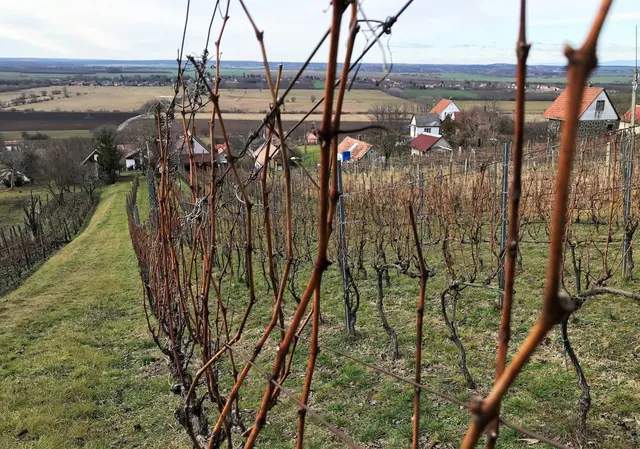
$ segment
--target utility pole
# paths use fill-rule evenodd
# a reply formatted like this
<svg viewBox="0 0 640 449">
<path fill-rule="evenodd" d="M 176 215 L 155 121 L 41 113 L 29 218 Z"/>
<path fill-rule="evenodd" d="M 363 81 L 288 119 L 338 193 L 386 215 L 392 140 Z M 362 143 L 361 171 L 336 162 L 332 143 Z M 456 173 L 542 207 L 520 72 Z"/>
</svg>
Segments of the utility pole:
<svg viewBox="0 0 640 449">
<path fill-rule="evenodd" d="M 629 144 L 627 147 L 627 164 L 625 180 L 624 209 L 623 263 L 622 265 L 623 279 L 630 280 L 632 276 L 633 262 L 631 246 L 632 242 L 631 205 L 632 177 L 633 171 L 633 157 L 635 145 L 636 127 L 636 96 L 638 80 L 637 45 L 637 25 L 636 28 L 636 63 L 632 85 L 632 94 L 631 115 Z"/>
</svg>

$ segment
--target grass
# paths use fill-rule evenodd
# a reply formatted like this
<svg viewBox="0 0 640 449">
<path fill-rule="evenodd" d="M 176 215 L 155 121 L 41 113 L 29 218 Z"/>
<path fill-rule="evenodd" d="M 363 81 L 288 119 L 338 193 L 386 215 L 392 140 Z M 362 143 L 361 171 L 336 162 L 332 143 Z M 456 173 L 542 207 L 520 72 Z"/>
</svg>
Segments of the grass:
<svg viewBox="0 0 640 449">
<path fill-rule="evenodd" d="M 169 98 L 173 93 L 171 87 L 163 87 L 95 86 L 68 86 L 69 98 L 57 96 L 53 100 L 34 103 L 15 107 L 16 110 L 33 109 L 37 111 L 115 111 L 136 111 L 148 100 L 159 98 Z M 268 90 L 248 89 L 221 89 L 221 109 L 236 112 L 256 113 L 268 110 L 271 96 Z M 380 90 L 355 90 L 346 94 L 343 111 L 347 113 L 364 113 L 377 103 L 403 103 L 407 101 L 388 95 Z M 311 96 L 320 99 L 323 91 L 315 90 L 296 89 L 291 91 L 288 96 L 290 100 L 295 98 L 295 102 L 287 102 L 284 106 L 285 112 L 300 112 L 305 113 L 312 107 Z M 40 90 L 46 90 L 50 93 L 53 88 L 36 88 L 10 92 L 0 93 L 0 102 L 6 102 L 18 97 L 23 93 L 40 95 Z"/>
<path fill-rule="evenodd" d="M 137 266 L 126 229 L 126 216 L 124 212 L 124 194 L 128 191 L 130 178 L 124 178 L 121 182 L 104 190 L 99 207 L 84 232 L 50 259 L 16 291 L 0 299 L 0 399 L 4 417 L 0 425 L 0 448 L 68 448 L 75 447 L 98 448 L 150 447 L 187 448 L 186 439 L 176 424 L 171 412 L 176 403 L 168 388 L 164 363 L 150 340 L 140 305 L 140 283 Z"/>
<path fill-rule="evenodd" d="M 90 130 L 41 130 L 39 131 L 27 131 L 28 133 L 33 134 L 37 132 L 43 133 L 47 135 L 52 139 L 81 138 L 89 138 L 93 136 Z M 4 139 L 9 140 L 22 140 L 22 131 L 2 131 L 0 134 Z"/>
<path fill-rule="evenodd" d="M 32 190 L 34 195 L 40 195 L 44 199 L 47 195 L 45 188 L 41 186 L 31 186 L 27 185 L 19 188 L 17 187 L 12 190 L 0 185 L 0 228 L 5 228 L 14 225 L 23 225 L 25 214 L 22 206 L 28 203 Z"/>
<path fill-rule="evenodd" d="M 93 448 L 130 447 L 188 447 L 186 436 L 172 415 L 177 402 L 169 390 L 164 363 L 149 337 L 140 302 L 141 286 L 126 227 L 124 196 L 129 187 L 130 176 L 102 193 L 100 204 L 85 232 L 54 256 L 19 289 L 0 300 L 0 401 L 5 411 L 0 427 L 0 448 L 55 448 L 81 446 Z M 640 407 L 640 387 L 638 366 L 640 307 L 629 299 L 599 298 L 587 303 L 571 322 L 570 335 L 592 387 L 593 406 L 589 416 L 591 447 L 629 449 L 640 447 L 635 425 Z M 408 447 L 411 433 L 412 388 L 334 355 L 325 349 L 320 351 L 310 404 L 334 424 L 340 426 L 363 447 Z M 469 353 L 469 368 L 480 388 L 474 392 L 467 390 L 457 368 L 458 354 L 445 329 L 436 296 L 446 281 L 438 245 L 427 246 L 427 260 L 439 273 L 427 284 L 423 352 L 423 383 L 467 401 L 472 394 L 486 394 L 493 382 L 499 316 L 495 295 L 481 291 L 464 291 L 458 312 L 459 334 Z M 391 325 L 398 331 L 402 359 L 390 361 L 390 344 L 380 325 L 376 309 L 376 291 L 367 260 L 369 280 L 358 279 L 361 300 L 356 339 L 345 336 L 343 326 L 342 286 L 337 266 L 331 266 L 323 283 L 323 323 L 320 330 L 321 343 L 412 377 L 416 303 L 419 281 L 392 274 L 391 287 L 385 287 L 385 304 Z M 535 431 L 575 443 L 576 406 L 579 392 L 575 376 L 564 356 L 557 328 L 538 350 L 503 402 L 505 417 Z M 512 348 L 520 345 L 539 312 L 544 284 L 545 246 L 523 244 L 524 270 L 516 277 Z M 421 433 L 429 443 L 439 442 L 442 448 L 457 447 L 468 423 L 468 415 L 456 407 L 424 394 Z M 259 441 L 260 447 L 287 448 L 294 447 L 296 406 L 284 396 L 270 414 Z M 248 355 L 268 318 L 272 301 L 258 300 L 242 342 L 236 345 L 238 360 Z M 241 395 L 241 408 L 251 410 L 259 403 L 265 384 L 259 373 L 251 372 Z M 306 448 L 344 447 L 310 416 Z M 309 344 L 301 340 L 287 387 L 299 395 Z M 530 447 L 513 432 L 501 431 L 500 448 L 511 449 Z M 269 368 L 277 343 L 271 338 L 259 359 L 259 367 Z M 231 302 L 248 296 L 243 282 L 233 279 L 230 285 Z M 141 219 L 147 214 L 146 182 L 141 179 L 139 195 Z M 287 295 L 284 315 L 290 316 L 296 303 Z M 272 298 L 258 281 L 258 299 Z M 307 147 L 310 157 L 317 155 L 317 147 Z M 624 287 L 637 291 L 637 282 Z M 299 282 L 309 274 L 301 271 Z M 221 373 L 229 368 L 221 363 Z"/>
</svg>

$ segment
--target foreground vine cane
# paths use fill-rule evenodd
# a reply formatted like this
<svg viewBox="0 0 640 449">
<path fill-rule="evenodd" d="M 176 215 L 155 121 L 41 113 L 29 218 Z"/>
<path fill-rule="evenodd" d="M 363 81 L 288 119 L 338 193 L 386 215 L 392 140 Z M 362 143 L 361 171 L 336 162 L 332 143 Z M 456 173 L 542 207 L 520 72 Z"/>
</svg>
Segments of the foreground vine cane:
<svg viewBox="0 0 640 449">
<path fill-rule="evenodd" d="M 415 366 L 415 384 L 420 384 L 421 380 L 421 355 L 425 291 L 427 279 L 435 273 L 432 270 L 428 269 L 424 260 L 422 249 L 417 229 L 413 207 L 409 204 L 409 211 L 410 219 L 420 270 L 420 288 L 418 304 L 416 314 L 416 343 Z M 419 444 L 420 403 L 421 389 L 414 385 L 414 404 L 413 423 L 412 448 L 417 449 Z"/>
<path fill-rule="evenodd" d="M 566 218 L 569 186 L 577 128 L 579 109 L 585 85 L 591 72 L 597 65 L 596 49 L 597 41 L 612 0 L 603 0 L 598 14 L 582 47 L 577 50 L 567 46 L 564 53 L 568 60 L 567 77 L 567 93 L 569 105 L 562 131 L 561 143 L 556 180 L 555 195 L 552 217 L 550 242 L 543 307 L 541 315 L 525 340 L 511 363 L 496 382 L 493 389 L 484 401 L 472 404 L 474 418 L 461 445 L 462 449 L 469 449 L 475 447 L 484 428 L 497 416 L 502 399 L 539 344 L 550 330 L 563 319 L 568 312 L 569 304 L 558 296 L 559 281 L 562 259 L 563 241 Z"/>
<path fill-rule="evenodd" d="M 275 380 L 282 369 L 286 360 L 287 353 L 310 300 L 311 296 L 319 286 L 323 273 L 328 266 L 327 253 L 329 238 L 329 230 L 326 224 L 329 211 L 330 146 L 334 130 L 331 121 L 334 92 L 333 86 L 336 78 L 337 64 L 336 65 L 342 16 L 345 10 L 345 4 L 341 2 L 333 2 L 332 23 L 331 27 L 329 55 L 326 76 L 325 96 L 326 100 L 320 130 L 321 141 L 320 186 L 318 225 L 318 250 L 316 262 L 304 293 L 291 321 L 285 337 L 279 346 L 270 378 Z M 275 386 L 270 381 L 266 386 L 262 401 L 253 426 L 245 444 L 245 449 L 249 449 L 253 447 L 259 433 L 264 426 Z M 318 309 L 313 313 L 320 313 Z M 340 114 L 339 109 L 335 114 Z"/>
<path fill-rule="evenodd" d="M 513 178 L 510 193 L 509 223 L 504 283 L 504 295 L 502 305 L 502 313 L 499 334 L 498 352 L 496 367 L 496 383 L 505 371 L 507 355 L 511 332 L 510 328 L 513 298 L 516 260 L 518 246 L 519 226 L 519 208 L 521 196 L 521 185 L 525 99 L 525 89 L 527 66 L 526 64 L 530 48 L 526 41 L 526 0 L 521 0 L 519 34 L 516 52 L 517 58 L 516 81 L 517 85 L 516 100 L 516 116 L 513 157 Z M 486 449 L 493 449 L 497 440 L 499 431 L 498 417 L 501 404 L 497 404 L 496 417 L 490 424 L 486 440 Z"/>
</svg>

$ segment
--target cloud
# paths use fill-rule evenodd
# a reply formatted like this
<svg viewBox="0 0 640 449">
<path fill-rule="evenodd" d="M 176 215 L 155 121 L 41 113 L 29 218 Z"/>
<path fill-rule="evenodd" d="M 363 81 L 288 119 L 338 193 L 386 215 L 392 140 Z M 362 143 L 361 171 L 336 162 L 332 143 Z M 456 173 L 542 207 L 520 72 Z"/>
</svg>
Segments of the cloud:
<svg viewBox="0 0 640 449">
<path fill-rule="evenodd" d="M 549 26 L 560 25 L 583 24 L 588 24 L 593 22 L 594 18 L 592 17 L 568 17 L 570 18 L 547 20 L 540 21 L 530 24 L 533 26 Z M 640 18 L 640 11 L 636 12 L 627 12 L 610 14 L 607 18 L 607 22 L 639 20 Z"/>
</svg>

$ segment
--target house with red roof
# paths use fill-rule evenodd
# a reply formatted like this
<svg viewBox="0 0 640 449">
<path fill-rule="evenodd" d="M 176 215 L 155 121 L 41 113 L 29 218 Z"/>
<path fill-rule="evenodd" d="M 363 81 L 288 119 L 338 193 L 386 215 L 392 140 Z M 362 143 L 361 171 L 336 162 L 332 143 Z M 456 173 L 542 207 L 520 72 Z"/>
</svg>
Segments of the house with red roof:
<svg viewBox="0 0 640 449">
<path fill-rule="evenodd" d="M 609 96 L 604 88 L 590 86 L 585 88 L 583 94 L 580 104 L 578 115 L 578 137 L 585 137 L 603 134 L 617 128 L 620 118 Z M 549 133 L 553 136 L 559 135 L 562 124 L 567 118 L 569 103 L 569 99 L 566 88 L 543 114 L 542 117 L 549 120 Z"/>
<path fill-rule="evenodd" d="M 355 161 L 368 160 L 372 160 L 376 159 L 378 155 L 376 151 L 372 149 L 372 145 L 365 142 L 364 141 L 347 136 L 342 140 L 338 146 L 338 153 L 341 154 L 347 151 L 350 153 L 349 160 Z"/>
<path fill-rule="evenodd" d="M 425 134 L 422 134 L 411 140 L 410 144 L 411 150 L 411 154 L 414 156 L 423 156 L 430 153 L 440 152 L 439 153 L 452 151 L 451 145 L 441 136 L 437 136 Z"/>
<path fill-rule="evenodd" d="M 635 133 L 640 135 L 640 105 L 637 105 L 635 113 L 635 127 L 632 123 L 632 109 L 626 112 L 621 118 L 619 126 L 619 129 L 625 129 L 633 127 L 635 128 Z"/>
<path fill-rule="evenodd" d="M 441 121 L 444 121 L 447 116 L 451 116 L 454 120 L 454 113 L 462 111 L 458 107 L 452 100 L 448 99 L 442 99 L 431 109 L 430 113 L 438 114 Z"/>
</svg>

